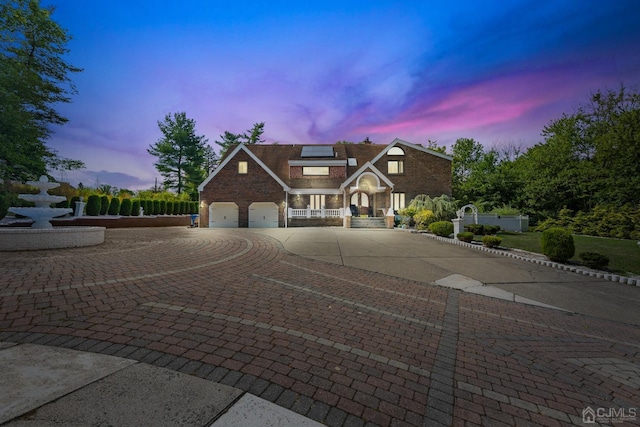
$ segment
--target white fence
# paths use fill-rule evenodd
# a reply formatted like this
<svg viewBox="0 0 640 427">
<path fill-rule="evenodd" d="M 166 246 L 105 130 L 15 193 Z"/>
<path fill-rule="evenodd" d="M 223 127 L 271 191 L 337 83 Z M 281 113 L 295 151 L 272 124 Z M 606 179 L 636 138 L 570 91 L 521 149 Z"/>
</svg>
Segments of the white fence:
<svg viewBox="0 0 640 427">
<path fill-rule="evenodd" d="M 336 209 L 310 209 L 309 207 L 306 209 L 298 209 L 288 208 L 288 218 L 335 218 L 340 217 L 341 219 L 344 215 L 342 208 Z"/>
<path fill-rule="evenodd" d="M 495 225 L 500 226 L 501 230 L 520 232 L 524 232 L 529 230 L 529 217 L 525 215 L 513 216 L 502 216 L 494 214 L 482 213 L 472 214 L 465 215 L 462 219 L 462 225 L 474 224 L 474 216 L 477 216 L 477 224 L 488 225 Z"/>
</svg>

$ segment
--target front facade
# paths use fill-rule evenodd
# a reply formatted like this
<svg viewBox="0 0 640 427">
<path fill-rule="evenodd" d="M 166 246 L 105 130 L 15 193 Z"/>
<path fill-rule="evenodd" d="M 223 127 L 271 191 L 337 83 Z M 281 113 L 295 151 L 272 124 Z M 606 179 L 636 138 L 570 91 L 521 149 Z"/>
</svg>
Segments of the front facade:
<svg viewBox="0 0 640 427">
<path fill-rule="evenodd" d="M 382 217 L 404 207 L 417 195 L 424 194 L 432 196 L 452 195 L 451 157 L 396 138 L 388 145 L 369 144 L 301 145 L 239 145 L 232 149 L 212 174 L 199 186 L 200 198 L 200 227 L 272 227 L 338 225 L 348 224 L 349 217 Z"/>
</svg>

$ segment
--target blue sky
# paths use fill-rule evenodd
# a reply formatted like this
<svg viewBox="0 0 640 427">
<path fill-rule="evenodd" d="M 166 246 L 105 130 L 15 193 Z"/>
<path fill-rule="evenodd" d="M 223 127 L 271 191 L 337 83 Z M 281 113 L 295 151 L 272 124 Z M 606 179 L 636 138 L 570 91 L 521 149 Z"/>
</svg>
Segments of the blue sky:
<svg viewBox="0 0 640 427">
<path fill-rule="evenodd" d="M 474 138 L 488 148 L 513 143 L 527 147 L 542 141 L 540 134 L 545 125 L 587 102 L 591 92 L 627 86 L 640 91 L 640 0 L 525 1 L 277 1 L 261 2 L 133 0 L 86 1 L 80 0 L 41 0 L 43 5 L 55 5 L 54 19 L 71 33 L 69 62 L 85 70 L 73 76 L 78 92 L 71 103 L 58 108 L 70 122 L 56 130 L 48 145 L 65 157 L 82 160 L 88 169 L 64 174 L 67 181 L 93 186 L 98 183 L 133 189 L 150 188 L 158 174 L 146 149 L 161 137 L 157 124 L 166 114 L 183 111 L 196 122 L 197 133 L 205 135 L 211 145 L 226 130 L 239 133 L 264 120 L 266 143 L 333 143 L 339 140 L 360 142 L 367 136 L 375 143 L 388 143 L 396 137 L 418 144 L 433 140 L 450 148 L 457 138 Z"/>
</svg>

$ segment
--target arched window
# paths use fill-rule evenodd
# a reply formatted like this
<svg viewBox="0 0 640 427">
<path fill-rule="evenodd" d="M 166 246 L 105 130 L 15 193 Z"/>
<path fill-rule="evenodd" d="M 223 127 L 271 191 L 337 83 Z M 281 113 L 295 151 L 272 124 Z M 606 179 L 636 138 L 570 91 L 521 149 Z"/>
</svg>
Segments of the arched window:
<svg viewBox="0 0 640 427">
<path fill-rule="evenodd" d="M 390 148 L 386 155 L 395 156 L 402 156 L 405 154 L 401 147 L 397 147 L 399 146 L 395 146 L 391 148 Z"/>
<path fill-rule="evenodd" d="M 388 168 L 387 170 L 388 174 L 405 174 L 404 165 L 404 160 L 402 156 L 405 154 L 402 148 L 395 146 L 390 148 L 387 154 L 389 156 L 388 161 Z"/>
</svg>

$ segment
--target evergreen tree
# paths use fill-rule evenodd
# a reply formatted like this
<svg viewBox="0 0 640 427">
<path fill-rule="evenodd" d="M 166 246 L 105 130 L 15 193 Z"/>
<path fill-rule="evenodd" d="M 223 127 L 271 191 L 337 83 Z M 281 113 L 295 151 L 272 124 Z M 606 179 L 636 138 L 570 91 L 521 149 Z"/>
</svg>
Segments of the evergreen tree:
<svg viewBox="0 0 640 427">
<path fill-rule="evenodd" d="M 193 200 L 198 197 L 197 187 L 205 178 L 205 145 L 207 141 L 203 135 L 199 136 L 195 134 L 195 120 L 187 118 L 184 112 L 165 115 L 164 121 L 158 121 L 158 126 L 164 136 L 151 146 L 147 151 L 159 159 L 154 164 L 164 179 L 163 184 L 165 188 L 174 190 L 179 194 L 187 192 Z"/>
</svg>

